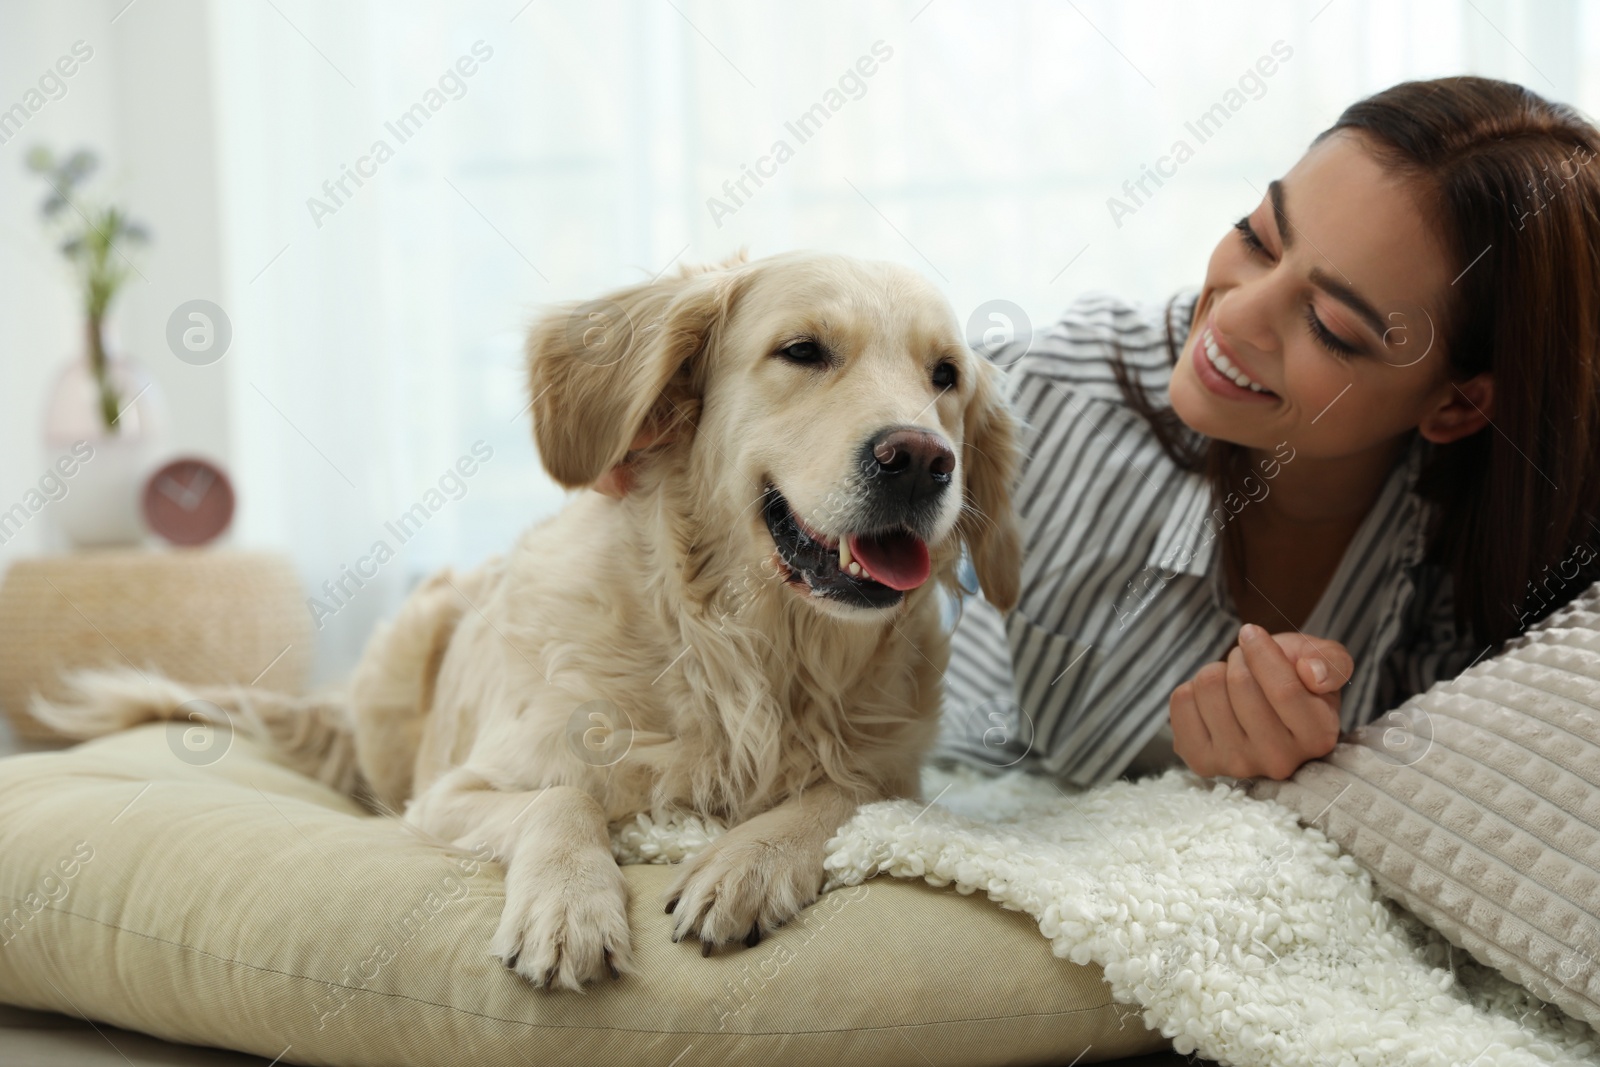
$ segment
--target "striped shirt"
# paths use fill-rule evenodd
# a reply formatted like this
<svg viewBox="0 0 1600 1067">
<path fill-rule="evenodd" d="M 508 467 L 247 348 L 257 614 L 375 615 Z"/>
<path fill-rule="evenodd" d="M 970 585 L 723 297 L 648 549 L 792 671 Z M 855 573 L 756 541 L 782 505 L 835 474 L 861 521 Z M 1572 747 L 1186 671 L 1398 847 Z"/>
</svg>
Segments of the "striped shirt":
<svg viewBox="0 0 1600 1067">
<path fill-rule="evenodd" d="M 1098 294 L 1081 298 L 1044 336 L 1018 339 L 980 353 L 1004 370 L 1006 398 L 1022 424 L 1024 463 L 1015 492 L 1025 551 L 1020 599 L 1004 616 L 974 591 L 965 597 L 952 641 L 941 734 L 935 755 L 995 767 L 1017 765 L 1082 787 L 1181 762 L 1173 752 L 1167 706 L 1173 689 L 1234 647 L 1240 625 L 1222 568 L 1221 536 L 1232 517 L 1271 493 L 1271 479 L 1295 458 L 1287 441 L 1242 484 L 1246 492 L 1214 502 L 1204 473 L 1183 471 L 1163 452 L 1147 421 L 1127 404 L 1111 372 L 1115 348 L 1155 404 L 1165 405 L 1172 368 L 1162 316 L 1170 313 L 1174 340 L 1181 349 L 1199 291 L 1185 291 L 1169 305 L 1144 308 Z M 1345 732 L 1380 716 L 1409 696 L 1461 671 L 1482 652 L 1457 635 L 1449 574 L 1422 561 L 1428 505 L 1414 487 L 1431 445 L 1416 435 L 1394 468 L 1301 631 L 1343 642 L 1355 661 L 1355 672 L 1341 694 L 1341 727 Z M 975 591 L 969 563 L 963 562 L 963 588 Z"/>
</svg>

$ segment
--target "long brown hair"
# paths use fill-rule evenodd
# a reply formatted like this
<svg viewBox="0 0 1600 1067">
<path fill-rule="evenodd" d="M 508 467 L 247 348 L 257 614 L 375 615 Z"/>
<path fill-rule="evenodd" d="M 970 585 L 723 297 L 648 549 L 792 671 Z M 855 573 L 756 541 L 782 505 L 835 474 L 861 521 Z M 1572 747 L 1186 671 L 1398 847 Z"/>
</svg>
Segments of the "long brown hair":
<svg viewBox="0 0 1600 1067">
<path fill-rule="evenodd" d="M 1432 446 L 1417 491 L 1433 504 L 1426 559 L 1451 573 L 1458 622 L 1479 642 L 1497 644 L 1566 603 L 1600 575 L 1600 196 L 1600 131 L 1572 107 L 1549 101 L 1513 83 L 1473 76 L 1401 83 L 1351 105 L 1313 144 L 1341 131 L 1358 131 L 1380 164 L 1412 182 L 1457 271 L 1438 329 L 1451 380 L 1459 383 L 1487 370 L 1495 382 L 1491 425 L 1452 444 Z M 1230 489 L 1242 448 L 1188 431 L 1170 408 L 1155 404 L 1118 358 L 1113 368 L 1125 399 L 1148 420 L 1168 456 L 1185 469 L 1205 472 L 1218 499 Z M 1167 343 L 1173 363 L 1179 356 L 1169 313 Z"/>
</svg>

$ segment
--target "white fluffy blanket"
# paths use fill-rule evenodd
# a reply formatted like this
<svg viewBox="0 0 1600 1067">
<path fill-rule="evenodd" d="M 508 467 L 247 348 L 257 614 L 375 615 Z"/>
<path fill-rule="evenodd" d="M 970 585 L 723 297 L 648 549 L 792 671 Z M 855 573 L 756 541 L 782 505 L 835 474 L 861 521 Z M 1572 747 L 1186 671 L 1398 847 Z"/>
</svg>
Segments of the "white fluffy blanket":
<svg viewBox="0 0 1600 1067">
<path fill-rule="evenodd" d="M 986 893 L 993 902 L 1032 915 L 1057 956 L 1102 966 L 1113 995 L 1172 1041 L 1176 1050 L 1237 1067 L 1318 1067 L 1391 1064 L 1418 1067 L 1512 1067 L 1600 1063 L 1600 1035 L 1470 958 L 1375 891 L 1370 877 L 1315 828 L 1301 827 L 1290 809 L 1182 771 L 1070 794 L 1035 776 L 927 769 L 923 786 L 933 805 L 896 800 L 863 807 L 830 844 L 829 888 L 885 874 Z M 614 830 L 613 848 L 622 862 L 671 862 L 697 850 L 722 830 L 696 819 L 657 824 L 644 817 Z"/>
</svg>

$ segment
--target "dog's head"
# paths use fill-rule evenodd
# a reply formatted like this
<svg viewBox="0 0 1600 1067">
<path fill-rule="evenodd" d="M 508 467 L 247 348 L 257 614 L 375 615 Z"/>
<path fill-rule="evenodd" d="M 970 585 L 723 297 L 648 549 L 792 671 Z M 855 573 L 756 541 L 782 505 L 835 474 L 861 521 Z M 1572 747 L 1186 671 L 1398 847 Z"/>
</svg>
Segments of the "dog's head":
<svg viewBox="0 0 1600 1067">
<path fill-rule="evenodd" d="M 996 370 L 966 348 L 948 301 L 916 272 L 900 266 L 831 255 L 796 253 L 748 263 L 739 257 L 556 310 L 535 324 L 528 345 L 536 443 L 547 472 L 566 488 L 591 486 L 624 457 L 640 431 L 649 426 L 666 441 L 640 468 L 639 492 L 663 492 L 668 478 L 691 481 L 698 520 L 743 544 L 748 562 L 773 561 L 776 574 L 819 611 L 858 618 L 897 607 L 909 591 L 951 567 L 965 541 L 986 598 L 1003 611 L 1015 605 L 1020 578 L 1020 540 L 1009 494 L 1019 461 L 1015 422 L 999 393 Z"/>
</svg>

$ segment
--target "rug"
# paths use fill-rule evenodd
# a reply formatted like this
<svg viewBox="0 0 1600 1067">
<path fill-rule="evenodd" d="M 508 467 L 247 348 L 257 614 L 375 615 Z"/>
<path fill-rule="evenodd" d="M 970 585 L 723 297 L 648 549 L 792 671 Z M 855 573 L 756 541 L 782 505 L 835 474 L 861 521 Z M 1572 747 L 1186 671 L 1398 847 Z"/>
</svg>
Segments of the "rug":
<svg viewBox="0 0 1600 1067">
<path fill-rule="evenodd" d="M 1101 965 L 1115 1000 L 1129 1005 L 1130 1023 L 1158 1030 L 1176 1049 L 1235 1067 L 1313 1067 L 1402 1064 L 1408 1067 L 1522 1067 L 1600 1063 L 1600 1035 L 1476 961 L 1377 891 L 1369 875 L 1320 831 L 1274 801 L 1253 799 L 1228 780 L 1206 780 L 1176 767 L 1159 776 L 1072 792 L 1038 776 L 928 767 L 923 792 L 932 802 L 892 801 L 863 806 L 829 844 L 827 889 L 855 885 L 878 875 L 918 879 L 969 894 L 981 891 L 997 905 L 1031 915 L 1059 957 Z M 713 841 L 722 829 L 709 820 L 641 817 L 613 829 L 613 849 L 620 862 L 675 862 Z"/>
</svg>

